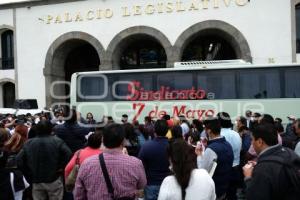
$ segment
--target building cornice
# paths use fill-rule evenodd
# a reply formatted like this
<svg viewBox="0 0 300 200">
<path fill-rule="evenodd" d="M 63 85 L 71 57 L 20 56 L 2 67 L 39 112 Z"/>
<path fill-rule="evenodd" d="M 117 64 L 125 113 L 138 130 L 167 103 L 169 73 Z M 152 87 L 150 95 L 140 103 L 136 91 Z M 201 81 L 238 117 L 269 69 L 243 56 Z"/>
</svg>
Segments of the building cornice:
<svg viewBox="0 0 300 200">
<path fill-rule="evenodd" d="M 13 3 L 0 4 L 0 10 L 10 9 L 17 8 L 30 7 L 43 5 L 47 5 L 63 3 L 73 2 L 82 1 L 88 1 L 86 0 L 32 0 L 30 1 L 12 2 Z"/>
</svg>

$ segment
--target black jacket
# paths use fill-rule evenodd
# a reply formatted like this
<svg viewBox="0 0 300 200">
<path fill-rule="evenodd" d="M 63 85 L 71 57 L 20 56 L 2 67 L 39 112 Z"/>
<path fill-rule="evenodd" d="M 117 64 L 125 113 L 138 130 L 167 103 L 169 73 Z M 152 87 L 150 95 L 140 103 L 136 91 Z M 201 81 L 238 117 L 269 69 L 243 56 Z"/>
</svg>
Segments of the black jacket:
<svg viewBox="0 0 300 200">
<path fill-rule="evenodd" d="M 65 123 L 61 125 L 56 125 L 53 130 L 56 136 L 57 136 L 63 140 L 68 146 L 71 150 L 73 154 L 74 153 L 78 150 L 85 147 L 85 145 L 87 141 L 85 137 L 90 131 L 90 128 L 81 127 L 78 123 L 73 123 L 75 124 L 69 123 Z"/>
<path fill-rule="evenodd" d="M 292 162 L 295 160 L 300 159 L 291 149 L 285 148 L 280 145 L 276 145 L 259 156 L 257 164 L 253 171 L 252 178 L 246 180 L 246 184 L 247 188 L 246 193 L 247 200 L 295 200 L 300 198 L 296 196 L 291 192 L 292 184 L 285 171 L 284 165 L 277 161 L 282 160 L 288 163 Z"/>
<path fill-rule="evenodd" d="M 50 183 L 56 180 L 63 172 L 66 165 L 71 157 L 71 151 L 68 147 L 62 140 L 55 136 L 45 135 L 47 136 L 39 136 L 29 140 L 25 143 L 23 148 L 17 156 L 17 162 L 18 166 L 23 172 L 26 178 L 32 183 Z"/>
</svg>

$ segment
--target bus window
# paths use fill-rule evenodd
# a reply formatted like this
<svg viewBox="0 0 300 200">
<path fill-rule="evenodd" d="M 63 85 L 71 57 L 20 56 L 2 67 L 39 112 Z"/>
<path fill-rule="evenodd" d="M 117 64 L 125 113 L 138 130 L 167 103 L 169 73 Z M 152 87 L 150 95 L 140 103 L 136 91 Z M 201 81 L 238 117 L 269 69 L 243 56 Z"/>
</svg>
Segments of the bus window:
<svg viewBox="0 0 300 200">
<path fill-rule="evenodd" d="M 113 100 L 128 100 L 127 97 L 128 97 L 132 94 L 133 94 L 132 88 L 133 86 L 135 90 L 140 91 L 144 90 L 148 91 L 153 89 L 153 81 L 152 74 L 150 73 L 145 73 L 141 74 L 123 74 L 115 75 L 116 77 L 114 80 L 115 86 L 116 87 L 111 89 L 114 90 L 115 88 L 115 94 L 120 98 L 116 98 L 116 95 Z M 116 81 L 120 81 L 120 83 L 116 84 Z"/>
<path fill-rule="evenodd" d="M 78 87 L 78 93 L 77 91 L 78 98 L 82 100 L 87 99 L 99 99 L 99 97 L 103 96 L 102 99 L 106 97 L 106 95 L 103 95 L 107 89 L 105 87 L 105 81 L 103 78 L 96 76 L 80 76 L 77 81 L 79 82 Z"/>
<path fill-rule="evenodd" d="M 213 71 L 209 72 L 203 71 L 201 71 L 197 73 L 197 86 L 203 89 L 208 93 L 214 94 L 213 95 L 215 99 L 235 99 L 236 97 L 235 77 L 234 73 L 233 73 L 229 71 Z"/>
<path fill-rule="evenodd" d="M 300 70 L 298 69 L 287 69 L 285 72 L 285 97 L 288 98 L 299 98 L 300 96 Z"/>
<path fill-rule="evenodd" d="M 259 70 L 246 70 L 240 71 L 239 80 L 239 98 L 243 99 L 247 99 L 272 98 L 280 98 L 280 81 L 279 70 L 261 70 L 257 69 Z"/>
<path fill-rule="evenodd" d="M 172 72 L 170 73 L 162 73 L 157 75 L 157 89 L 158 89 L 163 86 L 168 87 L 172 90 L 183 90 L 192 88 L 193 84 L 193 80 L 192 73 L 179 73 Z"/>
</svg>

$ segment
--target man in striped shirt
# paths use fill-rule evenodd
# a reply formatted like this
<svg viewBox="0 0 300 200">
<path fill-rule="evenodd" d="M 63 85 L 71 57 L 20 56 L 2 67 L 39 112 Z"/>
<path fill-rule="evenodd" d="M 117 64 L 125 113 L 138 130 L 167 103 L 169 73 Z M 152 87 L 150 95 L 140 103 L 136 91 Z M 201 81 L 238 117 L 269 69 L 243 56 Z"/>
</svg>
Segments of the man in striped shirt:
<svg viewBox="0 0 300 200">
<path fill-rule="evenodd" d="M 122 154 L 123 142 L 125 134 L 123 128 L 118 124 L 112 124 L 104 128 L 103 137 L 103 142 L 106 148 L 103 152 L 104 159 L 106 166 L 114 191 L 114 198 L 126 197 L 130 197 L 134 198 L 139 190 L 144 188 L 146 184 L 146 177 L 144 168 L 142 162 L 138 159 L 134 157 Z M 100 164 L 98 155 L 90 157 L 81 165 L 76 182 L 75 187 L 74 196 L 75 200 L 111 200 L 111 195 L 109 194 Z"/>
</svg>

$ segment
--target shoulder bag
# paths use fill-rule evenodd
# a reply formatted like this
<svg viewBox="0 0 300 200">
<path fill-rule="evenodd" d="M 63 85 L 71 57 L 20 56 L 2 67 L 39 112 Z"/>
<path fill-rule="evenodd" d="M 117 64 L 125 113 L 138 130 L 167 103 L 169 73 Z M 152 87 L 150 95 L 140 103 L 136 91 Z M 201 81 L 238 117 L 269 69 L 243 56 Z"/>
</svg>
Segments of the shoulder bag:
<svg viewBox="0 0 300 200">
<path fill-rule="evenodd" d="M 72 192 L 75 186 L 75 184 L 78 173 L 80 166 L 80 151 L 82 150 L 79 150 L 76 155 L 76 159 L 75 164 L 72 170 L 68 176 L 65 181 L 65 185 L 66 191 L 71 192 Z"/>
<path fill-rule="evenodd" d="M 135 198 L 133 197 L 125 197 L 115 198 L 114 193 L 114 189 L 110 180 L 109 175 L 107 171 L 106 165 L 104 159 L 103 153 L 99 155 L 99 158 L 101 167 L 103 174 L 107 187 L 107 188 L 112 200 L 135 200 Z"/>
</svg>

